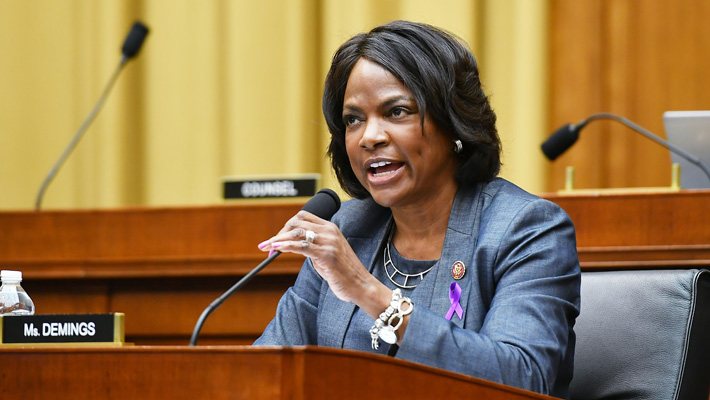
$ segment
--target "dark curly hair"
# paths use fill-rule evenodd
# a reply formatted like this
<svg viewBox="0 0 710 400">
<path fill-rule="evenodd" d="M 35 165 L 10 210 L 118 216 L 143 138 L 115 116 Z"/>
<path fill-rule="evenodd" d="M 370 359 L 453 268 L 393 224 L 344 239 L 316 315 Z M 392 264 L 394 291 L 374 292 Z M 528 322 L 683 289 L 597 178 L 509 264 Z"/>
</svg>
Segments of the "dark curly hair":
<svg viewBox="0 0 710 400">
<path fill-rule="evenodd" d="M 361 185 L 351 168 L 345 145 L 345 126 L 342 119 L 344 96 L 349 76 L 356 62 L 362 58 L 375 62 L 390 72 L 411 91 L 421 112 L 421 122 L 423 130 L 425 114 L 438 127 L 463 143 L 463 150 L 456 155 L 460 160 L 460 167 L 455 177 L 459 183 L 471 185 L 492 180 L 499 172 L 501 147 L 496 127 L 496 116 L 481 86 L 476 59 L 462 40 L 450 33 L 429 25 L 405 21 L 393 21 L 351 38 L 340 47 L 333 56 L 332 64 L 326 78 L 322 104 L 323 113 L 331 135 L 331 140 L 327 152 L 341 187 L 351 196 L 362 199 L 370 196 L 369 192 Z"/>
</svg>

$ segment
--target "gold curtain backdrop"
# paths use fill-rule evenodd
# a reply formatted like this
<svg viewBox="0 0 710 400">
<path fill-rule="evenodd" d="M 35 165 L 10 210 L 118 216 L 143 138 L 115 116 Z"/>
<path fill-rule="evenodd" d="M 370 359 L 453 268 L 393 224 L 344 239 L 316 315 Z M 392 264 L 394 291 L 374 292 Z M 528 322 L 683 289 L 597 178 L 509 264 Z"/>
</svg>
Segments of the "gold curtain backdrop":
<svg viewBox="0 0 710 400">
<path fill-rule="evenodd" d="M 433 24 L 455 33 L 468 42 L 478 59 L 484 84 L 499 118 L 499 130 L 504 146 L 503 176 L 530 191 L 539 192 L 545 188 L 545 163 L 537 147 L 547 134 L 547 0 L 374 0 L 347 2 L 336 0 L 265 0 L 261 1 L 135 0 L 0 0 L 0 209 L 31 209 L 42 180 L 93 106 L 120 59 L 120 48 L 131 24 L 139 18 L 151 29 L 138 57 L 127 64 L 105 106 L 46 193 L 42 208 L 49 209 L 221 204 L 221 179 L 225 176 L 308 173 L 321 173 L 323 187 L 337 187 L 324 154 L 329 137 L 319 108 L 323 82 L 333 52 L 348 37 L 394 19 L 406 19 Z"/>
</svg>

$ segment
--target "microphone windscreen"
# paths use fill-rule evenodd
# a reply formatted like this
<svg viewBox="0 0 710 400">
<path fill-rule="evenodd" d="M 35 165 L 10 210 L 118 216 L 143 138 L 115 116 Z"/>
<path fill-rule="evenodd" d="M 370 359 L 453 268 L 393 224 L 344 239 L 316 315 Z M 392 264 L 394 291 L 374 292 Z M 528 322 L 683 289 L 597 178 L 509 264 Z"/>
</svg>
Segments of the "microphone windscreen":
<svg viewBox="0 0 710 400">
<path fill-rule="evenodd" d="M 122 52 L 125 58 L 128 59 L 136 55 L 139 51 L 141 47 L 143 42 L 149 31 L 147 27 L 140 22 L 136 22 L 133 26 L 125 40 L 122 48 Z"/>
<path fill-rule="evenodd" d="M 313 196 L 302 208 L 302 210 L 307 211 L 323 219 L 328 220 L 339 210 L 341 202 L 338 195 L 332 190 L 325 188 L 327 189 L 322 189 Z"/>
<path fill-rule="evenodd" d="M 579 136 L 579 130 L 574 124 L 568 124 L 563 126 L 553 133 L 541 146 L 543 152 L 549 160 L 553 160 L 563 153 L 576 142 Z"/>
</svg>

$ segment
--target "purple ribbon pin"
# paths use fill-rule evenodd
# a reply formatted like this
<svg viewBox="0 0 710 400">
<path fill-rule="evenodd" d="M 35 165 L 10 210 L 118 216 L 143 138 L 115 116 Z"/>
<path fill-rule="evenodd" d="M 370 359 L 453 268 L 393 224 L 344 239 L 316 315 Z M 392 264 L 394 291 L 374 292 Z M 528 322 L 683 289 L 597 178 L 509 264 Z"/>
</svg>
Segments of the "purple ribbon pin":
<svg viewBox="0 0 710 400">
<path fill-rule="evenodd" d="M 460 320 L 463 316 L 463 310 L 459 302 L 461 295 L 462 289 L 457 282 L 453 282 L 450 286 L 449 295 L 451 306 L 447 313 L 445 318 L 450 321 L 455 311 Z"/>
</svg>

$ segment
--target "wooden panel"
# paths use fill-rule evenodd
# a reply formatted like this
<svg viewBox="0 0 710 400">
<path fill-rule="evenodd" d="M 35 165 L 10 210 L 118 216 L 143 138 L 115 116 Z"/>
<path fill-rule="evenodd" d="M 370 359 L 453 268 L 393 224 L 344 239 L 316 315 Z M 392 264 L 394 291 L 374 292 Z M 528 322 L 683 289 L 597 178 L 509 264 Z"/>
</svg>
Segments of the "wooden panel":
<svg viewBox="0 0 710 400">
<path fill-rule="evenodd" d="M 215 277 L 183 277 L 167 275 L 163 278 L 133 279 L 118 278 L 101 280 L 87 279 L 52 280 L 36 279 L 25 280 L 23 286 L 33 299 L 38 313 L 46 314 L 59 313 L 95 313 L 122 312 L 126 314 L 126 341 L 140 345 L 159 344 L 188 344 L 195 324 L 202 312 L 209 304 L 237 282 L 240 277 L 235 276 Z M 275 314 L 278 301 L 287 288 L 294 283 L 297 271 L 288 274 L 258 276 L 228 300 L 208 318 L 201 332 L 199 344 L 250 344 L 258 337 Z"/>
<path fill-rule="evenodd" d="M 485 400 L 552 399 L 550 397 L 466 376 L 389 357 L 360 352 L 320 348 L 170 347 L 165 346 L 98 349 L 67 348 L 61 349 L 4 349 L 0 351 L 0 383 L 4 398 L 21 398 L 25 400 L 54 398 L 89 399 L 246 399 L 250 400 L 293 399 L 361 399 L 390 392 L 397 377 L 406 377 L 406 384 L 396 385 L 397 398 L 417 399 L 448 398 L 473 398 Z"/>
<path fill-rule="evenodd" d="M 5 229 L 0 229 L 0 262 L 23 270 L 27 278 L 94 278 L 123 276 L 128 277 L 158 277 L 168 275 L 192 276 L 245 274 L 265 258 L 256 247 L 258 243 L 278 232 L 285 222 L 300 209 L 301 204 L 284 204 L 276 207 L 265 205 L 246 205 L 160 209 L 149 208 L 112 210 L 25 212 L 0 212 L 0 218 Z M 302 258 L 284 254 L 280 262 L 264 273 L 281 273 L 300 267 Z"/>
<path fill-rule="evenodd" d="M 44 314 L 51 313 L 55 314 L 70 313 L 104 313 L 111 312 L 110 305 L 110 283 L 105 281 L 55 280 L 29 280 L 25 278 L 22 285 L 32 299 L 36 307 L 36 312 Z M 11 268 L 3 264 L 3 269 Z"/>
<path fill-rule="evenodd" d="M 549 62 L 550 120 L 549 132 L 553 132 L 559 127 L 568 123 L 576 123 L 593 112 L 604 111 L 600 75 L 604 62 L 602 36 L 602 22 L 603 9 L 601 1 L 562 1 L 553 0 L 550 9 L 550 58 Z M 564 188 L 564 166 L 573 165 L 581 169 L 578 173 L 580 187 L 591 184 L 597 188 L 606 175 L 604 162 L 600 155 L 606 142 L 606 136 L 600 132 L 600 127 L 592 125 L 585 129 L 585 133 L 579 140 L 575 146 L 549 165 L 548 187 L 551 191 Z"/>
<path fill-rule="evenodd" d="M 182 335 L 189 339 L 196 322 L 204 309 L 237 281 L 229 279 L 209 279 L 200 278 L 187 280 L 122 281 L 115 284 L 115 291 L 111 299 L 111 308 L 131 311 L 132 318 L 126 321 L 126 332 L 132 335 L 159 336 Z M 255 279 L 230 298 L 209 317 L 202 330 L 202 336 L 235 334 L 255 338 L 260 334 L 274 315 L 278 301 L 288 287 L 294 283 L 295 274 L 288 276 L 272 276 Z M 141 309 L 149 308 L 149 312 Z"/>
<path fill-rule="evenodd" d="M 710 12 L 710 2 L 693 0 L 630 1 L 624 0 L 552 0 L 550 10 L 550 133 L 567 121 L 575 123 L 596 112 L 612 112 L 627 118 L 665 138 L 662 113 L 668 110 L 706 110 L 710 101 L 710 27 L 706 20 Z M 577 168 L 577 188 L 664 186 L 670 185 L 670 157 L 667 150 L 615 122 L 594 122 L 583 130 L 578 144 L 549 166 L 548 189 L 552 191 L 564 188 L 564 167 L 571 165 Z"/>
<path fill-rule="evenodd" d="M 204 309 L 267 256 L 255 247 L 261 241 L 276 233 L 302 206 L 298 203 L 274 205 L 236 205 L 209 207 L 31 212 L 0 212 L 0 268 L 23 270 L 23 285 L 33 299 L 38 313 L 122 312 L 126 314 L 126 341 L 138 344 L 187 344 L 195 324 Z M 250 344 L 258 337 L 275 313 L 277 302 L 286 289 L 292 285 L 304 259 L 298 255 L 284 254 L 262 271 L 258 276 L 211 315 L 202 329 L 199 343 Z"/>
<path fill-rule="evenodd" d="M 710 216 L 707 212 L 707 207 L 710 202 L 710 191 L 683 191 L 678 193 L 645 193 L 582 195 L 571 196 L 550 194 L 544 197 L 560 205 L 570 216 L 575 225 L 580 262 L 583 269 L 608 269 L 689 267 L 710 267 Z"/>
</svg>

